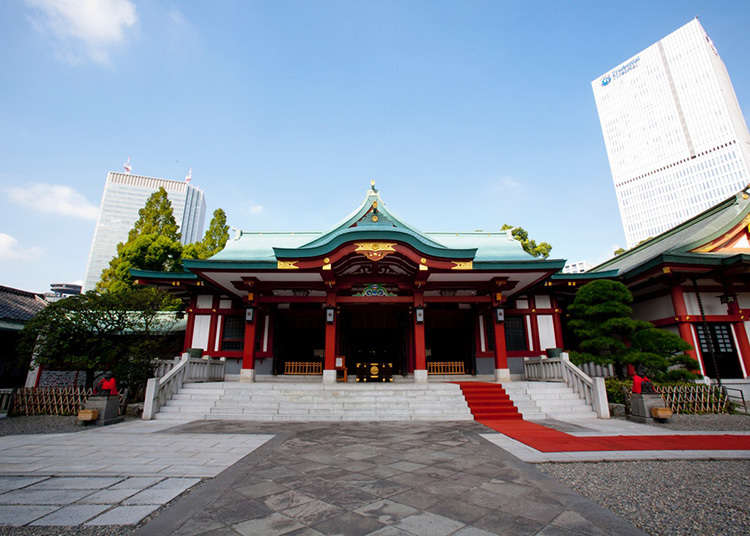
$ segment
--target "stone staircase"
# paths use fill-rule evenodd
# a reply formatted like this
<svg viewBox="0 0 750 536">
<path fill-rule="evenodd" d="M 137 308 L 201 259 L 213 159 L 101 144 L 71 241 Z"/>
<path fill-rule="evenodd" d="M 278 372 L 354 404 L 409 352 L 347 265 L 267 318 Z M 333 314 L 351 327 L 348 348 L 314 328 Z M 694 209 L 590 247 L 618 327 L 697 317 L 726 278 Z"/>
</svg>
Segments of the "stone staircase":
<svg viewBox="0 0 750 536">
<path fill-rule="evenodd" d="M 519 381 L 502 383 L 503 388 L 525 420 L 540 420 L 547 419 L 572 420 L 587 418 L 597 418 L 591 407 L 563 382 Z"/>
<path fill-rule="evenodd" d="M 159 420 L 196 420 L 209 419 L 271 421 L 425 421 L 474 420 L 459 385 L 449 383 L 416 384 L 412 383 L 332 385 L 328 386 L 320 383 L 284 383 L 207 382 L 186 384 L 155 416 Z"/>
<path fill-rule="evenodd" d="M 469 407 L 475 419 L 480 421 L 487 420 L 521 420 L 522 416 L 512 402 L 509 397 L 505 392 L 502 386 L 496 383 L 480 382 L 458 382 Z"/>
</svg>

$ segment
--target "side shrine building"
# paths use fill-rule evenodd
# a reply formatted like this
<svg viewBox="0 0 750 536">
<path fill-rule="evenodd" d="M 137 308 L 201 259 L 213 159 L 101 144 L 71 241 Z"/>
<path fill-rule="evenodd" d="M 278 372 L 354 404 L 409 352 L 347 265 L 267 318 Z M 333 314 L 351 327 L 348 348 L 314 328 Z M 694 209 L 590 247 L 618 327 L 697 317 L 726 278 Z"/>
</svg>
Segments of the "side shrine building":
<svg viewBox="0 0 750 536">
<path fill-rule="evenodd" d="M 360 207 L 329 232 L 267 233 L 239 231 L 218 254 L 206 260 L 184 260 L 185 273 L 131 271 L 138 283 L 164 287 L 190 301 L 184 348 L 201 348 L 204 355 L 226 358 L 226 372 L 250 380 L 259 375 L 318 374 L 326 384 L 356 373 L 359 379 L 387 380 L 390 374 L 413 375 L 414 382 L 426 382 L 429 374 L 493 374 L 498 382 L 523 378 L 523 358 L 544 355 L 547 349 L 568 347 L 565 310 L 579 286 L 593 279 L 620 279 L 634 293 L 634 316 L 676 332 L 691 345 L 705 375 L 745 379 L 750 368 L 750 286 L 748 281 L 750 254 L 750 197 L 745 190 L 694 218 L 582 274 L 561 274 L 565 261 L 534 258 L 507 232 L 421 233 L 390 213 L 373 183 Z"/>
</svg>

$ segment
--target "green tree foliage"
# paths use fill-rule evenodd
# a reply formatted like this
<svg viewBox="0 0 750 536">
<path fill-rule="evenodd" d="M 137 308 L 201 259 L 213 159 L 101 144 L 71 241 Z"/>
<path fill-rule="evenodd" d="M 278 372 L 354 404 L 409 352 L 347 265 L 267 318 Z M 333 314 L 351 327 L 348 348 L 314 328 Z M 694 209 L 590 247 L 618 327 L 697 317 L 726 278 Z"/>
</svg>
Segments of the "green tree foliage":
<svg viewBox="0 0 750 536">
<path fill-rule="evenodd" d="M 657 381 L 670 381 L 699 377 L 689 370 L 698 370 L 698 363 L 684 352 L 692 347 L 678 336 L 670 332 L 656 328 L 649 322 L 631 319 L 633 296 L 624 284 L 618 282 L 598 279 L 579 288 L 573 303 L 568 308 L 571 318 L 568 325 L 579 340 L 578 351 L 571 352 L 571 359 L 577 363 L 592 362 L 600 364 L 614 364 L 618 374 L 624 377 L 627 364 L 643 365 L 651 379 Z"/>
<path fill-rule="evenodd" d="M 511 230 L 512 237 L 520 242 L 525 251 L 535 257 L 541 257 L 544 259 L 548 258 L 552 248 L 550 244 L 546 242 L 540 242 L 538 245 L 535 240 L 529 239 L 528 232 L 521 227 L 513 227 L 512 225 L 504 224 L 500 230 Z"/>
<path fill-rule="evenodd" d="M 202 241 L 186 245 L 183 251 L 183 259 L 203 259 L 211 257 L 223 249 L 229 237 L 229 227 L 226 222 L 226 213 L 220 208 L 214 211 L 212 219 Z"/>
<path fill-rule="evenodd" d="M 139 218 L 129 232 L 127 242 L 117 244 L 117 255 L 110 261 L 110 265 L 102 273 L 101 279 L 97 284 L 97 290 L 101 292 L 118 292 L 133 288 L 133 279 L 130 273 L 130 269 L 138 269 L 162 271 L 181 271 L 182 245 L 171 205 L 165 188 L 161 188 L 148 199 L 145 207 L 139 210 Z"/>
<path fill-rule="evenodd" d="M 33 354 L 35 363 L 54 370 L 86 370 L 87 385 L 91 385 L 95 371 L 111 370 L 119 381 L 129 384 L 132 393 L 137 391 L 153 373 L 153 359 L 172 357 L 179 349 L 179 340 L 168 333 L 176 321 L 175 314 L 182 302 L 153 287 L 103 293 L 92 292 L 69 297 L 50 304 L 25 325 L 22 333 L 21 348 L 27 362 Z"/>
<path fill-rule="evenodd" d="M 621 247 L 617 249 L 613 252 L 614 257 L 615 256 L 618 256 L 626 252 L 626 249 L 625 249 Z"/>
</svg>

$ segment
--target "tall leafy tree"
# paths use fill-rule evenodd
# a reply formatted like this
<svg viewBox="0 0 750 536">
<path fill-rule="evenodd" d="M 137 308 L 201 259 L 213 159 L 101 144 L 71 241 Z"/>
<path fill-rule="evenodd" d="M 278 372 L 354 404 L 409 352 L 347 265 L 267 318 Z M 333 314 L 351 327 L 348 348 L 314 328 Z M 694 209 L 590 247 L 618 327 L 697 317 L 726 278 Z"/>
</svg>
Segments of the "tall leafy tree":
<svg viewBox="0 0 750 536">
<path fill-rule="evenodd" d="M 183 249 L 180 240 L 180 235 L 174 216 L 171 203 L 164 188 L 161 188 L 148 199 L 145 207 L 139 210 L 139 218 L 129 232 L 127 242 L 117 244 L 117 255 L 110 261 L 110 265 L 102 273 L 101 279 L 97 284 L 97 290 L 104 292 L 119 292 L 133 287 L 133 279 L 130 273 L 131 268 L 161 271 L 181 271 L 180 261 Z"/>
<path fill-rule="evenodd" d="M 613 364 L 618 374 L 624 377 L 627 364 L 643 365 L 651 378 L 657 381 L 696 378 L 696 374 L 690 371 L 699 369 L 698 364 L 684 352 L 692 347 L 677 335 L 654 327 L 651 323 L 631 318 L 633 297 L 628 288 L 618 281 L 599 280 L 588 283 L 579 289 L 573 302 L 568 308 L 571 319 L 568 325 L 579 340 L 578 350 L 570 353 L 575 363 L 593 362 L 600 364 Z"/>
<path fill-rule="evenodd" d="M 202 241 L 190 244 L 185 247 L 183 253 L 183 258 L 188 259 L 203 259 L 211 257 L 223 249 L 229 237 L 229 227 L 226 222 L 226 213 L 220 208 L 214 211 L 212 219 Z"/>
<path fill-rule="evenodd" d="M 25 325 L 22 334 L 22 352 L 27 360 L 33 354 L 35 363 L 57 370 L 81 370 L 86 372 L 87 385 L 91 385 L 95 371 L 112 370 L 118 379 L 137 389 L 153 372 L 154 358 L 171 357 L 179 350 L 179 340 L 169 334 L 176 321 L 174 312 L 180 308 L 180 301 L 164 292 L 153 288 L 139 288 L 101 294 L 94 292 L 69 297 L 50 304 Z"/>
<path fill-rule="evenodd" d="M 538 245 L 536 241 L 529 238 L 528 233 L 525 229 L 519 226 L 515 227 L 511 225 L 504 224 L 500 230 L 511 230 L 511 233 L 514 239 L 520 242 L 525 251 L 535 257 L 541 257 L 544 259 L 548 258 L 552 248 L 550 244 L 546 242 L 540 242 Z"/>
</svg>

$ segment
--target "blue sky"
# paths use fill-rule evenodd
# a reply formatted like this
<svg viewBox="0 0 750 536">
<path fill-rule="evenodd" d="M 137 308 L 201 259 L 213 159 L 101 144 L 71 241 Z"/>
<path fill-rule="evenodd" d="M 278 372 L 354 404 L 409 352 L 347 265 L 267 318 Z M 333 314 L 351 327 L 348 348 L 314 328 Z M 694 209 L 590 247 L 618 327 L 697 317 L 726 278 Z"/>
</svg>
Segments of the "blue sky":
<svg viewBox="0 0 750 536">
<path fill-rule="evenodd" d="M 743 110 L 750 108 L 750 32 L 750 4 L 743 2 L 416 2 L 230 2 L 172 2 L 117 0 L 66 3 L 59 0 L 19 0 L 0 3 L 0 284 L 32 290 L 47 290 L 50 282 L 82 280 L 107 170 L 119 170 L 130 155 L 134 173 L 182 179 L 192 167 L 194 183 L 205 191 L 209 210 L 224 207 L 231 225 L 250 230 L 325 230 L 360 203 L 373 177 L 391 210 L 424 231 L 498 229 L 504 222 L 525 226 L 533 238 L 550 242 L 556 259 L 601 261 L 624 241 L 590 81 L 698 15 L 726 64 Z"/>
</svg>

